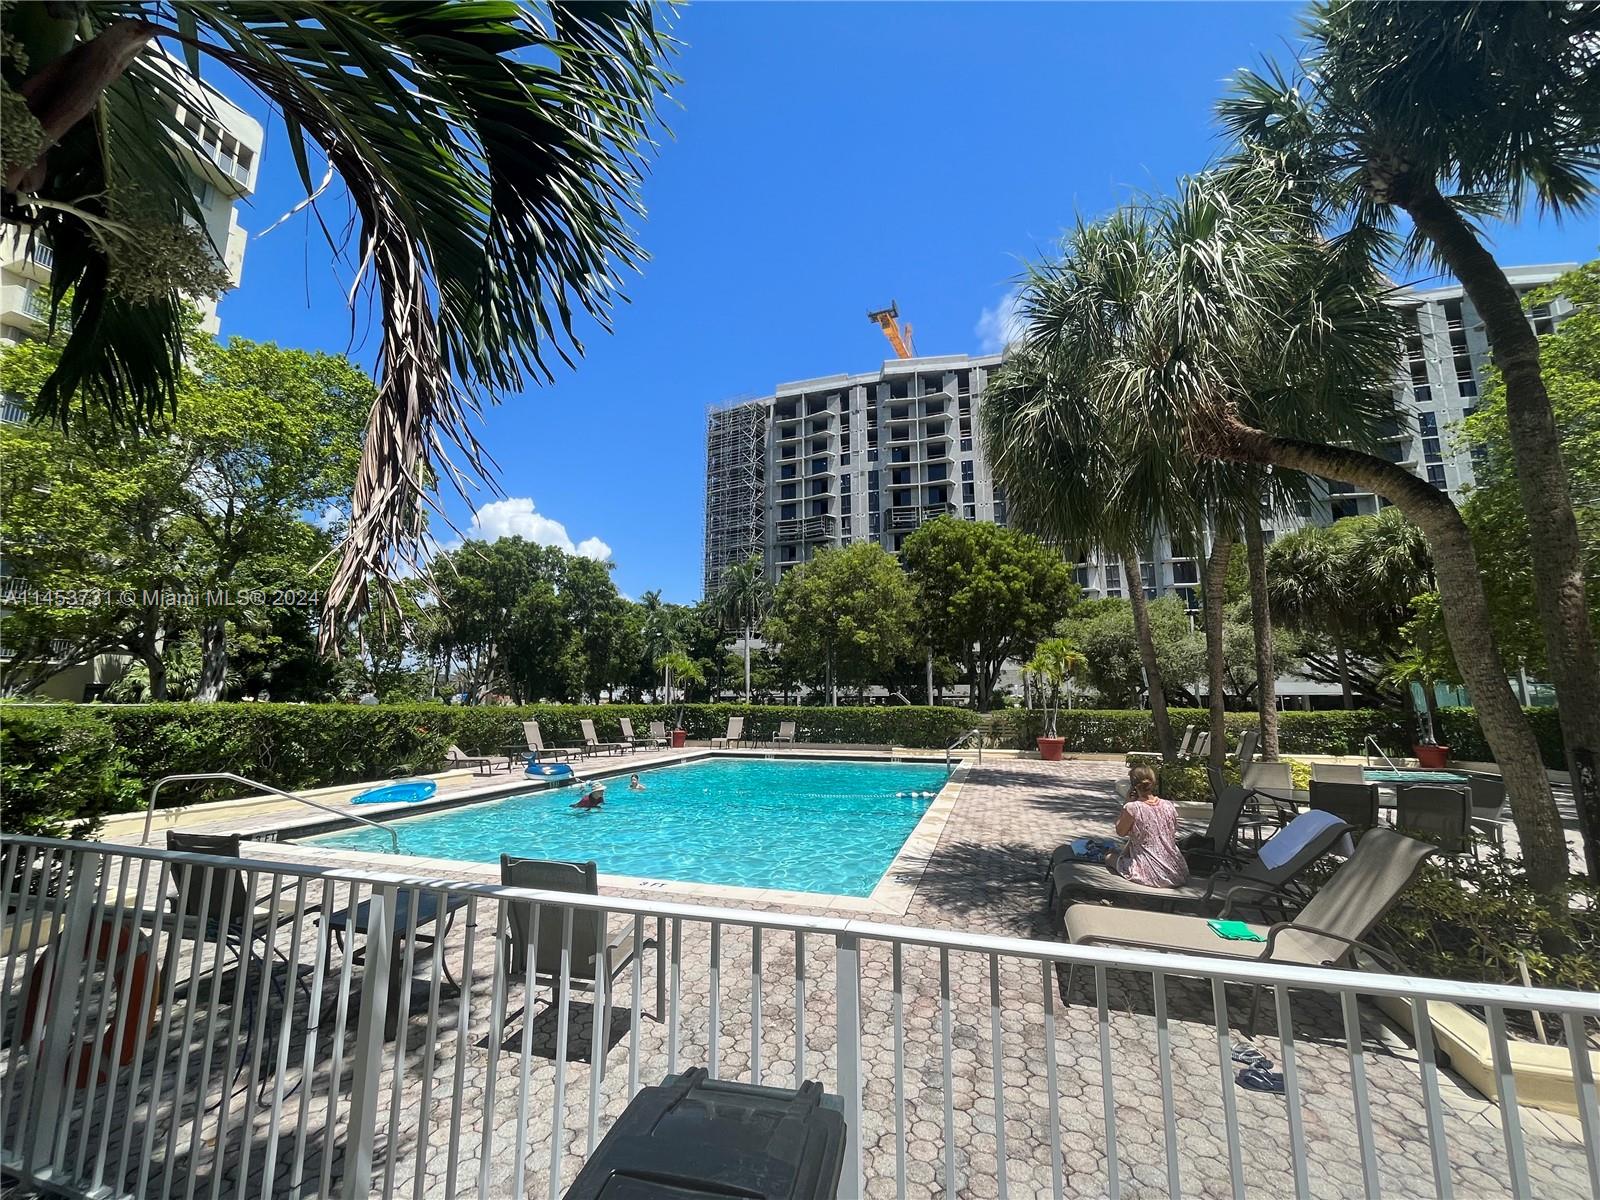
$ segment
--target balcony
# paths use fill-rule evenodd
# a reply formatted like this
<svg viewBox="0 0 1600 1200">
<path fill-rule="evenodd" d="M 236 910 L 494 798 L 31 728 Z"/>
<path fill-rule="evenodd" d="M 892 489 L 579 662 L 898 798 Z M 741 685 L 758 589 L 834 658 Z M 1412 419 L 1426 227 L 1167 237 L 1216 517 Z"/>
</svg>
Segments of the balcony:
<svg viewBox="0 0 1600 1200">
<path fill-rule="evenodd" d="M 832 514 L 814 514 L 809 516 L 780 521 L 775 526 L 775 540 L 781 543 L 829 541 L 834 537 L 838 518 Z"/>
<path fill-rule="evenodd" d="M 697 1065 L 717 1079 L 787 1087 L 812 1078 L 835 1098 L 847 1126 L 840 1196 L 1246 1194 L 1265 1196 L 1576 1195 L 1598 1192 L 1594 1141 L 1557 1139 L 1549 1119 L 1521 1106 L 1509 1066 L 1486 1099 L 1440 1067 L 1447 1009 L 1460 1004 L 1488 1012 L 1485 1053 L 1507 1062 L 1506 1016 L 1536 1009 L 1575 1046 L 1576 1109 L 1591 1140 L 1600 1120 L 1583 1030 L 1600 1017 L 1600 996 L 1115 948 L 883 923 L 880 918 L 699 907 L 669 897 L 586 896 L 435 879 L 432 865 L 397 871 L 196 856 L 147 849 L 7 838 L 2 871 L 12 905 L 3 957 L 7 992 L 0 1165 L 24 1186 L 70 1196 L 171 1196 L 198 1182 L 197 1195 L 558 1197 L 640 1087 Z M 164 938 L 172 950 L 137 1016 L 110 1002 L 109 971 L 82 970 L 85 947 L 154 956 Z M 1236 1083 L 1239 1011 L 1254 988 L 1263 1000 L 1258 1042 L 1281 1069 L 1285 1095 L 1253 1096 Z M 238 957 L 184 930 L 205 928 L 213 895 L 225 929 L 235 894 L 260 905 L 259 933 Z M 548 978 L 516 974 L 506 962 L 513 907 L 563 964 Z M 575 932 L 598 918 L 630 954 L 613 977 L 582 971 Z M 1408 1013 L 1416 1032 L 1404 1042 L 1378 1011 Z M 336 943 L 327 918 L 337 913 L 352 927 Z M 47 945 L 57 969 L 36 968 Z"/>
</svg>

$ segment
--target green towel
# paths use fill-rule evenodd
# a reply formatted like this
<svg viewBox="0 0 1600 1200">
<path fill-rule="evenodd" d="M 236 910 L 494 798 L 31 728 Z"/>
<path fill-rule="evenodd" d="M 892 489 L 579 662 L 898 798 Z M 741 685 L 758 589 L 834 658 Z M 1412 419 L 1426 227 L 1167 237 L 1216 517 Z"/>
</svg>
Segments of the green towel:
<svg viewBox="0 0 1600 1200">
<path fill-rule="evenodd" d="M 1236 920 L 1224 920 L 1214 919 L 1207 922 L 1208 926 L 1219 936 L 1227 940 L 1257 942 L 1262 942 L 1266 940 L 1263 936 L 1255 932 L 1244 922 Z"/>
</svg>

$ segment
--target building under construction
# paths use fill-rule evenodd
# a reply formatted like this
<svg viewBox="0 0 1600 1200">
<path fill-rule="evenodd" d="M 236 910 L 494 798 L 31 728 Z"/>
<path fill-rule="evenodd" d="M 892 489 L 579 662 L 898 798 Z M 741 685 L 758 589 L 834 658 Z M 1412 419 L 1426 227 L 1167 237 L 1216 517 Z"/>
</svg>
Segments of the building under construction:
<svg viewBox="0 0 1600 1200">
<path fill-rule="evenodd" d="M 706 502 L 702 591 L 708 596 L 714 592 L 724 567 L 755 555 L 764 559 L 765 529 L 763 514 L 767 429 L 770 408 L 760 400 L 710 408 L 707 419 Z"/>
</svg>

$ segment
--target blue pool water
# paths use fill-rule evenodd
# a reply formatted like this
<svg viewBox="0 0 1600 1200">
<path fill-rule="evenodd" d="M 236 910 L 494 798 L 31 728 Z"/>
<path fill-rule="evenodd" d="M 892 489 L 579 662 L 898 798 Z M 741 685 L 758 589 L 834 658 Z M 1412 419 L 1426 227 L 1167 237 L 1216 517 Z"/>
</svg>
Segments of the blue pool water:
<svg viewBox="0 0 1600 1200">
<path fill-rule="evenodd" d="M 629 791 L 626 774 L 608 779 L 604 809 L 589 812 L 569 807 L 587 788 L 578 784 L 395 820 L 404 853 L 497 863 L 500 854 L 563 860 L 595 860 L 601 872 L 669 880 L 857 896 L 870 895 L 933 798 L 947 780 L 941 765 L 715 759 L 639 772 L 646 791 Z M 305 839 L 314 845 L 387 851 L 390 843 L 382 830 L 357 828 Z"/>
</svg>

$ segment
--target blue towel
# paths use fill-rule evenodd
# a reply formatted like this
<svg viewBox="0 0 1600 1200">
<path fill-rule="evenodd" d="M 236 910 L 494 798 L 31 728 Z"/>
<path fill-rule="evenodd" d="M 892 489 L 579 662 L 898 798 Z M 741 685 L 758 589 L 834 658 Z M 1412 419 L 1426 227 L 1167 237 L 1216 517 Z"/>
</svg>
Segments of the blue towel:
<svg viewBox="0 0 1600 1200">
<path fill-rule="evenodd" d="M 1316 836 L 1332 825 L 1344 823 L 1336 815 L 1322 810 L 1311 810 L 1297 816 L 1262 846 L 1258 853 L 1259 860 L 1265 868 L 1277 869 L 1283 866 L 1298 853 Z"/>
<path fill-rule="evenodd" d="M 1102 839 L 1085 837 L 1073 840 L 1068 846 L 1070 858 L 1079 861 L 1102 862 L 1106 855 L 1119 849 L 1119 844 Z"/>
</svg>

